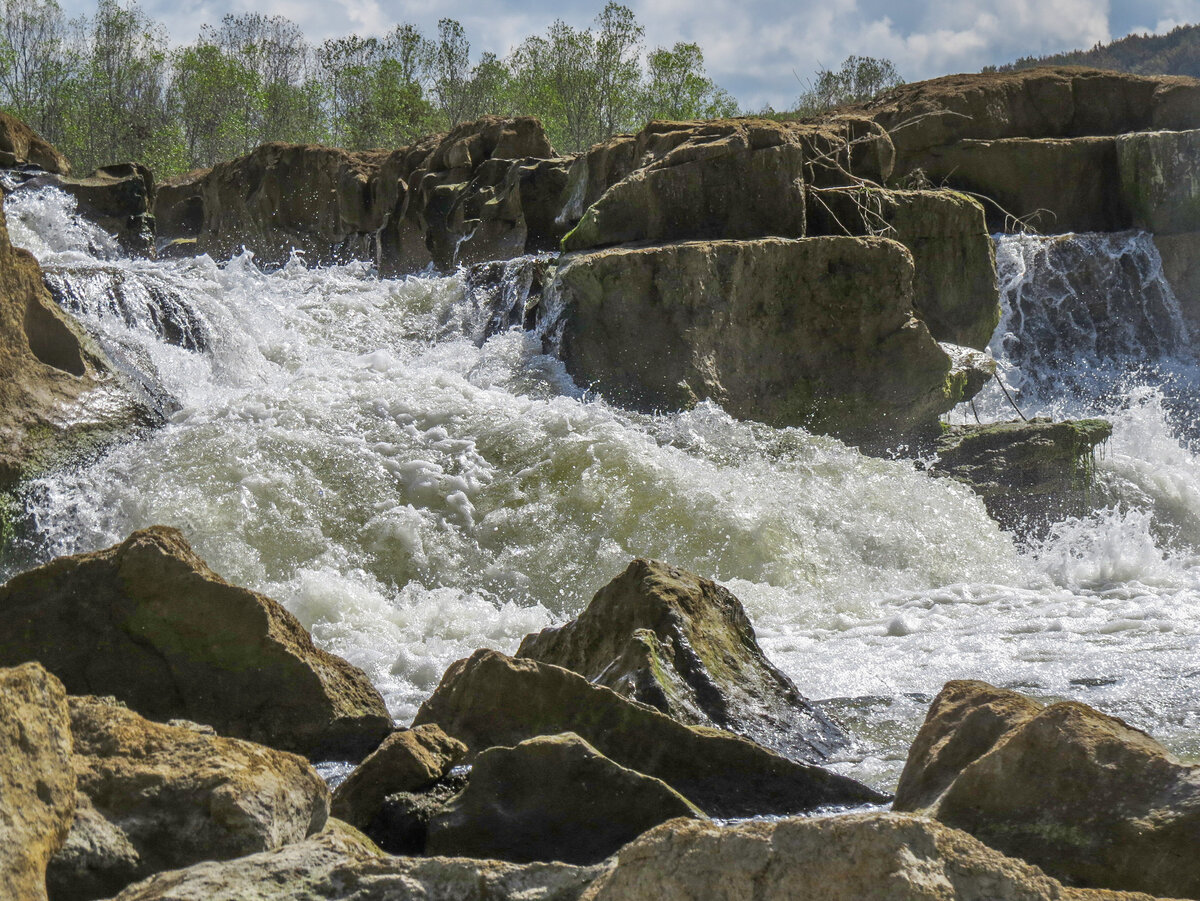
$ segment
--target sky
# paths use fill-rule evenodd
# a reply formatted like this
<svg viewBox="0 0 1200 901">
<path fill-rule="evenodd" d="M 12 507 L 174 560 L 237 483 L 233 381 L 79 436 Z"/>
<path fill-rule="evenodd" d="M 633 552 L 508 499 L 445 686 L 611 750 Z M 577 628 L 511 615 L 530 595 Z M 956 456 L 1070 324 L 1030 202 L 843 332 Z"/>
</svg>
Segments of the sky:
<svg viewBox="0 0 1200 901">
<path fill-rule="evenodd" d="M 1012 61 L 1019 57 L 1086 48 L 1133 33 L 1162 33 L 1177 25 L 1200 23 L 1200 0 L 932 0 L 910 3 L 886 0 L 624 0 L 646 29 L 646 49 L 688 40 L 702 46 L 709 75 L 736 97 L 744 109 L 788 108 L 818 67 L 835 68 L 850 53 L 892 59 L 904 80 L 913 81 Z M 141 0 L 142 8 L 165 25 L 175 43 L 190 43 L 203 23 L 216 24 L 225 13 L 258 12 L 283 15 L 298 23 L 313 42 L 350 33 L 382 35 L 399 22 L 412 22 L 432 37 L 438 18 L 451 17 L 463 22 L 475 56 L 486 50 L 503 56 L 526 35 L 542 32 L 557 17 L 577 27 L 590 25 L 605 0 L 441 0 L 437 4 L 422 0 L 184 0 Z M 91 14 L 94 0 L 64 0 L 68 15 Z"/>
</svg>

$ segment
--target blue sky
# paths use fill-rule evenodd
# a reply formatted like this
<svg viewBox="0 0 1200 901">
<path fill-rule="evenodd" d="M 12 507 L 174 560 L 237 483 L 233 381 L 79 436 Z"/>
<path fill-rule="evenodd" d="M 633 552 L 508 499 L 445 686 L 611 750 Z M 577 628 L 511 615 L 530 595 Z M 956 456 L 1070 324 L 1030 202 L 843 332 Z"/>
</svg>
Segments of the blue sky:
<svg viewBox="0 0 1200 901">
<path fill-rule="evenodd" d="M 954 72 L 975 71 L 985 64 L 1007 62 L 1018 57 L 1090 46 L 1135 32 L 1162 32 L 1176 25 L 1200 22 L 1200 0 L 930 0 L 920 3 L 857 0 L 626 0 L 646 29 L 646 47 L 667 46 L 681 40 L 698 42 L 703 48 L 709 73 L 748 109 L 788 105 L 818 65 L 834 67 L 848 54 L 889 57 L 908 81 Z M 487 49 L 502 55 L 527 34 L 541 31 L 556 17 L 579 27 L 591 23 L 604 0 L 490 0 L 442 0 L 436 4 L 414 0 L 203 0 L 182 4 L 175 0 L 142 0 L 142 7 L 166 25 L 175 43 L 189 42 L 204 22 L 216 23 L 227 12 L 256 11 L 290 17 L 315 41 L 356 31 L 362 34 L 381 34 L 399 22 L 413 22 L 432 35 L 439 17 L 449 16 L 464 23 L 475 55 Z M 93 11 L 91 0 L 65 0 L 64 7 L 71 16 Z"/>
</svg>

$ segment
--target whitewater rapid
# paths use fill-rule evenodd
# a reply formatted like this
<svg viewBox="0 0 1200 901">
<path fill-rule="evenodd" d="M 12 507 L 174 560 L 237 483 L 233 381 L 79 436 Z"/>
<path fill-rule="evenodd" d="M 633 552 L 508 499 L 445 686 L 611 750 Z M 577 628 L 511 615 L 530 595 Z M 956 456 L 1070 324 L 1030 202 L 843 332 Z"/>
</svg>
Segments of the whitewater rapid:
<svg viewBox="0 0 1200 901">
<path fill-rule="evenodd" d="M 629 412 L 577 387 L 533 335 L 510 329 L 479 344 L 481 306 L 460 275 L 379 280 L 365 264 L 308 270 L 298 258 L 276 272 L 261 271 L 248 252 L 221 266 L 206 258 L 156 262 L 124 258 L 104 235 L 72 217 L 69 199 L 50 190 L 11 195 L 6 204 L 11 239 L 35 252 L 65 303 L 147 391 L 166 424 L 76 467 L 33 482 L 21 494 L 27 539 L 19 565 L 110 545 L 147 524 L 176 525 L 217 573 L 279 599 L 329 648 L 367 671 L 398 720 L 407 722 L 450 662 L 484 646 L 512 652 L 526 633 L 569 619 L 634 556 L 656 557 L 724 582 L 744 603 L 769 657 L 852 729 L 859 741 L 838 768 L 889 788 L 932 695 L 950 678 L 979 678 L 1045 698 L 1074 697 L 1129 719 L 1189 758 L 1200 756 L 1200 474 L 1183 413 L 1199 384 L 1172 306 L 1147 332 L 1174 336 L 1078 352 L 1088 371 L 1056 377 L 1018 288 L 1035 279 L 1039 247 L 1001 238 L 998 254 L 1010 304 L 993 348 L 1025 414 L 1111 415 L 1115 435 L 1097 463 L 1109 507 L 1091 518 L 1061 524 L 1045 542 L 1023 547 L 994 523 L 969 488 L 920 472 L 910 461 L 872 459 L 830 438 L 734 420 L 713 404 L 657 418 Z M 952 415 L 960 420 L 1011 418 L 996 389 Z M 1153 367 L 1128 365 L 1138 353 Z"/>
</svg>

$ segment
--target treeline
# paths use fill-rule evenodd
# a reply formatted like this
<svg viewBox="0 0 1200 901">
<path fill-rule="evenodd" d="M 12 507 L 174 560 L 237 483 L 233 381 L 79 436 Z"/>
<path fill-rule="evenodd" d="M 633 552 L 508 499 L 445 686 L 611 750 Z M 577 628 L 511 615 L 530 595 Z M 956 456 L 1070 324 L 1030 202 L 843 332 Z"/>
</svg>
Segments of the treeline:
<svg viewBox="0 0 1200 901">
<path fill-rule="evenodd" d="M 1089 50 L 1079 50 L 1038 57 L 1024 57 L 1013 63 L 997 67 L 988 67 L 983 71 L 1010 71 L 1048 65 L 1074 65 L 1095 67 L 1145 75 L 1180 75 L 1200 77 L 1200 25 L 1182 25 L 1163 35 L 1131 35 L 1107 44 L 1098 43 Z"/>
<path fill-rule="evenodd" d="M 172 48 L 165 29 L 133 2 L 100 0 L 94 16 L 68 20 L 56 0 L 0 0 L 0 107 L 26 121 L 67 155 L 78 172 L 116 161 L 139 160 L 166 176 L 240 155 L 267 141 L 329 144 L 355 149 L 402 146 L 417 137 L 487 114 L 538 116 L 559 151 L 577 151 L 654 118 L 710 118 L 737 114 L 735 99 L 706 76 L 701 48 L 690 42 L 644 52 L 644 30 L 630 9 L 610 1 L 589 28 L 578 29 L 558 20 L 543 34 L 529 36 L 502 58 L 487 52 L 474 59 L 462 24 L 443 18 L 433 36 L 410 24 L 400 24 L 384 37 L 348 36 L 313 45 L 292 20 L 255 13 L 226 16 L 218 26 L 205 26 L 193 44 Z"/>
</svg>

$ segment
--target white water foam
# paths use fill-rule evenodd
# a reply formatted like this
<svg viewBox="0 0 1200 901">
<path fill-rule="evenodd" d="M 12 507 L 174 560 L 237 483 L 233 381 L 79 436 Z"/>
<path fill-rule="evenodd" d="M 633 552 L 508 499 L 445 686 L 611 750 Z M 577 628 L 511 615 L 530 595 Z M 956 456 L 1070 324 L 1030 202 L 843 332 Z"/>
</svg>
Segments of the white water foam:
<svg viewBox="0 0 1200 901">
<path fill-rule="evenodd" d="M 188 305 L 211 339 L 203 351 L 168 344 L 148 323 L 116 313 L 102 298 L 77 301 L 85 323 L 113 347 L 135 350 L 175 407 L 166 426 L 76 469 L 34 482 L 24 495 L 39 557 L 104 547 L 151 523 L 175 524 L 220 574 L 279 598 L 330 649 L 366 669 L 399 719 L 408 720 L 449 663 L 482 645 L 512 652 L 524 634 L 572 616 L 635 555 L 656 557 L 723 581 L 743 600 L 767 651 L 810 697 L 829 699 L 862 740 L 843 768 L 883 786 L 892 783 L 930 698 L 949 678 L 981 678 L 1046 697 L 1075 696 L 1115 711 L 1186 751 L 1193 740 L 1200 608 L 1191 524 L 1200 510 L 1192 455 L 1161 426 L 1144 448 L 1137 436 L 1164 415 L 1153 394 L 1130 405 L 1104 462 L 1105 477 L 1135 485 L 1150 500 L 1063 527 L 1043 545 L 1019 551 L 967 488 L 917 472 L 910 463 L 870 459 L 832 439 L 733 420 L 713 404 L 661 418 L 629 413 L 579 390 L 536 338 L 513 329 L 477 344 L 461 276 L 380 281 L 363 265 L 307 270 L 298 261 L 267 274 L 246 253 L 230 262 L 97 260 L 62 207 L 31 193 L 7 201 L 12 235 L 87 295 L 91 268 L 117 267 L 125 279 L 164 286 Z"/>
</svg>

